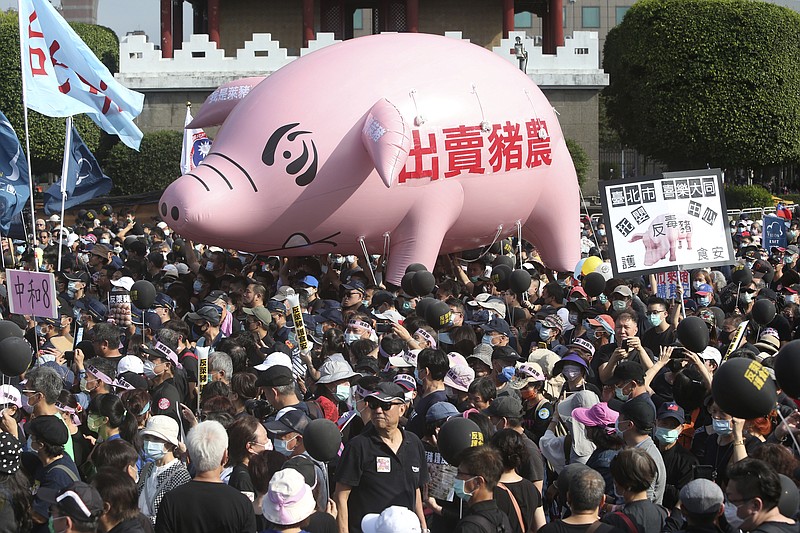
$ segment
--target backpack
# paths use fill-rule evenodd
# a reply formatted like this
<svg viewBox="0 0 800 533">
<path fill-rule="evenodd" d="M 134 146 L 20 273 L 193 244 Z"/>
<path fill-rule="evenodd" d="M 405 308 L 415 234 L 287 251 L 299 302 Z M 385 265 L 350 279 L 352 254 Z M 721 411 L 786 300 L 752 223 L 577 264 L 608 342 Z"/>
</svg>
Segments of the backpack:
<svg viewBox="0 0 800 533">
<path fill-rule="evenodd" d="M 303 401 L 308 411 L 308 415 L 311 420 L 325 418 L 325 416 L 322 408 L 316 400 Z"/>
<path fill-rule="evenodd" d="M 486 533 L 511 533 L 505 531 L 505 527 L 501 524 L 495 525 L 489 519 L 482 515 L 478 514 L 473 514 L 467 516 L 462 519 L 462 522 L 469 522 L 478 526 Z"/>
</svg>

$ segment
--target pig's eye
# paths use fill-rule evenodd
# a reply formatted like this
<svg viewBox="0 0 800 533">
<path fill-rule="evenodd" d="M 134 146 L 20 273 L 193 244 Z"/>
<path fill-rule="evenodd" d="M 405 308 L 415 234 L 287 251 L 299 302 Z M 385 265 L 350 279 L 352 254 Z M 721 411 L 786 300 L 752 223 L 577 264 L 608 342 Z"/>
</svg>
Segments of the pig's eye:
<svg viewBox="0 0 800 533">
<path fill-rule="evenodd" d="M 309 185 L 316 176 L 318 165 L 318 156 L 315 144 L 311 137 L 312 132 L 303 130 L 293 131 L 300 123 L 292 123 L 277 128 L 270 136 L 262 153 L 262 162 L 269 167 L 278 164 L 275 159 L 283 159 L 286 163 L 285 170 L 287 174 L 294 176 L 296 184 L 302 187 Z"/>
</svg>

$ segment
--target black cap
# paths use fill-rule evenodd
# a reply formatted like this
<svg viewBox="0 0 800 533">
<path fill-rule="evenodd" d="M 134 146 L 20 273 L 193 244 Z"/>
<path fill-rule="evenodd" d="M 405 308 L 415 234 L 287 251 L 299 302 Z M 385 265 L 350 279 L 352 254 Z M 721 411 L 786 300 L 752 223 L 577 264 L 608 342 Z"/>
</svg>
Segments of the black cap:
<svg viewBox="0 0 800 533">
<path fill-rule="evenodd" d="M 524 361 L 520 356 L 514 349 L 509 346 L 498 346 L 493 348 L 492 355 L 492 360 L 510 360 L 516 362 Z"/>
<path fill-rule="evenodd" d="M 282 301 L 278 301 L 270 299 L 267 303 L 267 307 L 270 312 L 278 312 L 286 315 L 287 311 L 286 307 Z"/>
<path fill-rule="evenodd" d="M 95 488 L 81 481 L 76 481 L 67 487 L 59 490 L 45 487 L 39 489 L 36 496 L 46 503 L 54 505 L 64 514 L 82 522 L 90 522 L 98 518 L 103 513 L 104 505 L 102 497 Z"/>
<path fill-rule="evenodd" d="M 274 365 L 269 368 L 260 374 L 257 380 L 256 385 L 260 387 L 276 387 L 290 385 L 294 383 L 294 377 L 290 369 L 282 365 Z"/>
<path fill-rule="evenodd" d="M 587 300 L 579 299 L 574 301 L 568 302 L 566 307 L 570 311 L 574 311 L 580 314 L 585 313 L 589 308 L 589 304 Z"/>
<path fill-rule="evenodd" d="M 314 488 L 317 483 L 315 465 L 311 459 L 303 455 L 299 455 L 290 458 L 285 462 L 281 468 L 281 470 L 289 468 L 297 471 L 302 474 L 305 482 L 309 487 Z"/>
<path fill-rule="evenodd" d="M 270 434 L 279 436 L 294 432 L 302 434 L 311 419 L 302 411 L 298 409 L 291 409 L 286 412 L 278 419 L 270 421 L 265 424 L 266 429 Z"/>
<path fill-rule="evenodd" d="M 508 395 L 498 396 L 487 408 L 482 410 L 482 413 L 489 416 L 512 418 L 518 418 L 522 416 L 523 410 L 521 402 L 516 396 Z"/>
<path fill-rule="evenodd" d="M 38 441 L 57 446 L 62 446 L 66 444 L 69 438 L 69 432 L 64 422 L 56 416 L 52 415 L 39 416 L 33 419 L 25 425 L 25 432 L 30 435 L 35 437 Z"/>
<path fill-rule="evenodd" d="M 393 294 L 387 291 L 376 291 L 373 295 L 371 301 L 372 307 L 376 309 L 382 305 L 386 303 L 394 304 L 395 298 Z"/>
<path fill-rule="evenodd" d="M 360 281 L 356 280 L 352 280 L 347 283 L 341 286 L 346 290 L 356 290 L 362 293 L 362 294 L 366 294 L 366 288 L 364 284 Z"/>
<path fill-rule="evenodd" d="M 669 402 L 661 405 L 657 412 L 657 419 L 660 420 L 668 418 L 674 418 L 681 424 L 685 423 L 685 416 L 684 409 L 675 402 Z"/>
<path fill-rule="evenodd" d="M 510 328 L 507 322 L 500 318 L 493 318 L 486 324 L 482 328 L 486 333 L 493 332 L 497 332 L 502 334 L 510 338 L 511 334 Z"/>
<path fill-rule="evenodd" d="M 771 289 L 767 287 L 763 287 L 765 288 L 760 289 L 756 299 L 765 299 L 770 300 L 777 303 L 777 294 Z"/>
<path fill-rule="evenodd" d="M 647 401 L 643 399 L 640 400 L 635 398 L 622 404 L 619 409 L 620 416 L 624 416 L 626 419 L 631 421 L 639 430 L 647 432 L 652 430 L 655 420 L 655 412 L 653 406 Z"/>
<path fill-rule="evenodd" d="M 622 382 L 635 381 L 638 383 L 643 383 L 645 374 L 645 371 L 643 367 L 640 363 L 633 361 L 622 361 L 615 367 L 613 374 L 613 383 L 618 383 Z"/>
<path fill-rule="evenodd" d="M 400 401 L 405 402 L 405 390 L 399 385 L 395 383 L 385 382 L 381 382 L 375 386 L 374 390 L 369 393 L 367 397 L 374 397 L 385 402 L 395 402 Z"/>
</svg>

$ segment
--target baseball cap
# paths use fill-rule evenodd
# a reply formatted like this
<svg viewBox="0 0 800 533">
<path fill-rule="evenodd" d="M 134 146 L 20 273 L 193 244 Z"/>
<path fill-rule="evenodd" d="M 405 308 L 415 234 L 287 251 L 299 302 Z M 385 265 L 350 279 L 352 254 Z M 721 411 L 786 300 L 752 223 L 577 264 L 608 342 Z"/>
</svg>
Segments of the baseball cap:
<svg viewBox="0 0 800 533">
<path fill-rule="evenodd" d="M 612 293 L 612 297 L 616 294 L 622 295 L 622 296 L 630 298 L 634 295 L 633 294 L 630 288 L 626 285 L 619 285 L 614 289 Z"/>
<path fill-rule="evenodd" d="M 708 284 L 703 284 L 699 285 L 695 292 L 699 295 L 704 295 L 702 296 L 713 294 L 714 292 L 713 288 Z"/>
<path fill-rule="evenodd" d="M 568 346 L 568 348 L 573 349 L 578 349 L 586 352 L 592 357 L 595 353 L 595 348 L 593 344 L 588 340 L 581 337 L 576 337 Z"/>
<path fill-rule="evenodd" d="M 374 513 L 366 514 L 361 521 L 361 530 L 365 533 L 421 533 L 421 528 L 420 523 L 416 514 L 408 508 L 397 506 L 392 506 L 385 509 L 379 514 Z"/>
<path fill-rule="evenodd" d="M 318 280 L 314 277 L 310 275 L 308 275 L 303 278 L 297 282 L 298 284 L 306 286 L 311 287 L 317 288 L 319 284 Z"/>
<path fill-rule="evenodd" d="M 557 314 L 551 314 L 544 318 L 541 322 L 542 327 L 547 328 L 553 328 L 563 331 L 564 327 L 563 321 L 561 319 Z"/>
<path fill-rule="evenodd" d="M 205 303 L 195 312 L 191 312 L 186 315 L 187 319 L 192 322 L 203 321 L 208 321 L 212 326 L 217 326 L 220 324 L 222 311 L 221 307 L 210 303 Z"/>
<path fill-rule="evenodd" d="M 722 363 L 722 357 L 720 351 L 716 348 L 712 346 L 707 346 L 703 351 L 698 354 L 701 359 L 706 360 L 710 360 L 715 362 L 718 367 Z"/>
<path fill-rule="evenodd" d="M 491 360 L 508 360 L 518 362 L 523 360 L 520 356 L 514 349 L 509 346 L 498 346 L 493 348 L 492 353 Z"/>
<path fill-rule="evenodd" d="M 677 420 L 679 424 L 683 424 L 685 421 L 685 413 L 683 408 L 675 402 L 669 402 L 667 403 L 663 403 L 659 408 L 657 412 L 657 420 L 660 420 L 668 418 L 673 418 Z"/>
<path fill-rule="evenodd" d="M 371 300 L 372 307 L 377 309 L 382 305 L 388 303 L 393 305 L 395 300 L 394 295 L 390 292 L 381 290 L 374 293 Z"/>
<path fill-rule="evenodd" d="M 613 333 L 615 328 L 615 323 L 613 319 L 610 315 L 604 314 L 600 314 L 593 318 L 588 319 L 589 324 L 596 327 L 601 327 L 608 333 Z"/>
<path fill-rule="evenodd" d="M 552 376 L 560 374 L 564 366 L 568 363 L 572 363 L 578 365 L 585 370 L 589 368 L 585 360 L 576 353 L 569 353 L 553 365 Z"/>
<path fill-rule="evenodd" d="M 164 293 L 158 292 L 154 300 L 153 308 L 166 308 L 170 310 L 174 311 L 175 307 L 175 303 L 173 299 L 169 296 Z"/>
<path fill-rule="evenodd" d="M 774 290 L 767 287 L 763 287 L 765 288 L 760 289 L 755 299 L 766 299 L 775 302 L 777 301 L 777 295 Z"/>
<path fill-rule="evenodd" d="M 272 318 L 271 314 L 267 308 L 263 306 L 255 306 L 257 307 L 248 308 L 246 307 L 242 309 L 245 314 L 251 316 L 255 316 L 263 325 L 267 326 L 272 322 Z"/>
<path fill-rule="evenodd" d="M 398 374 L 394 377 L 393 382 L 399 385 L 409 392 L 416 390 L 417 385 L 416 381 L 412 375 L 406 374 Z"/>
<path fill-rule="evenodd" d="M 172 417 L 165 415 L 154 415 L 149 418 L 145 427 L 140 433 L 144 436 L 150 436 L 158 438 L 167 442 L 175 446 L 179 446 L 179 427 L 177 422 Z"/>
<path fill-rule="evenodd" d="M 294 377 L 290 368 L 279 364 L 277 364 L 268 368 L 258 376 L 256 385 L 260 387 L 276 387 L 290 385 L 294 383 Z"/>
<path fill-rule="evenodd" d="M 374 390 L 369 392 L 368 397 L 374 397 L 385 402 L 395 402 L 400 401 L 405 402 L 405 391 L 401 386 L 395 383 L 381 382 L 375 386 Z"/>
<path fill-rule="evenodd" d="M 512 418 L 518 418 L 522 416 L 522 405 L 520 401 L 516 396 L 508 395 L 504 395 L 496 398 L 487 408 L 482 410 L 482 413 L 490 416 Z"/>
<path fill-rule="evenodd" d="M 613 374 L 613 383 L 617 383 L 631 381 L 635 381 L 640 383 L 644 380 L 645 372 L 644 368 L 640 363 L 633 361 L 622 361 L 615 367 Z"/>
<path fill-rule="evenodd" d="M 254 366 L 254 369 L 258 371 L 265 371 L 270 368 L 277 365 L 283 366 L 290 369 L 292 368 L 292 364 L 290 356 L 282 352 L 277 351 L 268 355 L 263 362 L 258 365 Z"/>
<path fill-rule="evenodd" d="M 142 345 L 140 350 L 150 356 L 169 360 L 171 362 L 178 368 L 182 368 L 182 365 L 179 363 L 177 353 L 170 348 L 157 340 L 153 346 Z"/>
<path fill-rule="evenodd" d="M 326 308 L 318 313 L 318 317 L 320 317 L 323 319 L 317 318 L 317 322 L 332 322 L 338 325 L 343 325 L 344 321 L 341 309 L 335 308 Z"/>
<path fill-rule="evenodd" d="M 792 244 L 786 247 L 786 253 L 792 254 L 795 255 L 800 254 L 800 248 L 798 248 L 798 246 Z"/>
<path fill-rule="evenodd" d="M 302 434 L 311 419 L 302 411 L 298 409 L 289 409 L 283 413 L 280 417 L 266 423 L 265 428 L 270 434 L 280 436 L 290 433 L 298 433 Z"/>
<path fill-rule="evenodd" d="M 44 502 L 55 506 L 63 513 L 78 521 L 90 522 L 98 518 L 103 513 L 104 503 L 102 497 L 95 488 L 81 481 L 77 481 L 60 490 L 45 487 L 39 489 L 36 496 Z"/>
<path fill-rule="evenodd" d="M 120 359 L 117 365 L 117 374 L 121 374 L 125 372 L 132 372 L 136 374 L 144 374 L 144 364 L 141 358 L 131 355 L 127 355 Z"/>
<path fill-rule="evenodd" d="M 500 318 L 492 318 L 487 324 L 483 326 L 484 332 L 488 333 L 493 332 L 497 332 L 508 337 L 511 337 L 510 327 L 506 321 Z"/>
<path fill-rule="evenodd" d="M 688 482 L 680 491 L 679 496 L 682 509 L 691 514 L 703 515 L 708 514 L 717 513 L 724 500 L 723 492 L 717 484 L 707 479 L 699 478 Z"/>
<path fill-rule="evenodd" d="M 353 290 L 357 290 L 363 294 L 366 294 L 366 289 L 363 283 L 357 280 L 352 280 L 347 283 L 342 285 L 344 289 L 349 291 Z"/>
<path fill-rule="evenodd" d="M 23 407 L 22 406 L 21 397 L 20 391 L 15 387 L 11 385 L 2 385 L 0 388 L 0 405 L 5 405 L 12 404 L 19 408 Z"/>
<path fill-rule="evenodd" d="M 399 368 L 416 367 L 418 352 L 416 349 L 411 351 L 404 351 L 399 354 L 388 358 L 389 365 L 395 368 Z"/>
<path fill-rule="evenodd" d="M 269 300 L 267 304 L 267 309 L 271 312 L 282 313 L 280 314 L 287 315 L 287 309 L 282 301 L 273 300 Z"/>
<path fill-rule="evenodd" d="M 619 409 L 619 413 L 632 422 L 640 431 L 650 431 L 653 427 L 655 419 L 655 413 L 650 403 L 646 401 L 633 399 L 623 403 Z"/>
<path fill-rule="evenodd" d="M 279 288 L 276 293 L 270 300 L 282 302 L 286 300 L 287 296 L 291 295 L 295 293 L 293 289 L 289 286 L 285 285 Z"/>
<path fill-rule="evenodd" d="M 460 413 L 456 407 L 452 403 L 444 401 L 440 401 L 431 405 L 426 413 L 425 418 L 426 423 L 439 422 L 437 421 L 445 420 L 451 417 L 460 415 Z"/>
</svg>

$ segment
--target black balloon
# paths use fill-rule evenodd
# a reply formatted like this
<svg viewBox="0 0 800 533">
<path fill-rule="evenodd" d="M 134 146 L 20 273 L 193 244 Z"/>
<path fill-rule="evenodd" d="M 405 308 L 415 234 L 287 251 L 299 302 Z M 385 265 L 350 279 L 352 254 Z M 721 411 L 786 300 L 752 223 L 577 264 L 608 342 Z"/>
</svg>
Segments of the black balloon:
<svg viewBox="0 0 800 533">
<path fill-rule="evenodd" d="M 788 517 L 794 517 L 800 505 L 800 493 L 797 486 L 790 478 L 783 474 L 778 474 L 781 486 L 781 493 L 778 504 L 778 507 L 782 515 Z"/>
<path fill-rule="evenodd" d="M 88 211 L 84 209 L 80 209 L 82 210 L 77 211 L 76 216 L 77 220 L 81 221 L 85 219 L 87 212 Z"/>
<path fill-rule="evenodd" d="M 700 317 L 690 316 L 682 320 L 677 327 L 676 335 L 681 344 L 689 350 L 698 354 L 704 350 L 708 346 L 709 340 L 709 329 L 705 322 Z"/>
<path fill-rule="evenodd" d="M 764 326 L 772 322 L 776 315 L 776 308 L 773 301 L 766 299 L 760 299 L 755 301 L 752 308 L 752 317 L 757 324 Z"/>
<path fill-rule="evenodd" d="M 408 272 L 404 274 L 401 280 L 401 287 L 404 293 L 413 296 L 415 295 L 414 289 L 412 284 L 412 280 L 416 272 Z"/>
<path fill-rule="evenodd" d="M 517 269 L 512 272 L 509 281 L 509 287 L 514 293 L 519 294 L 526 293 L 530 287 L 532 278 L 528 271 L 521 269 Z"/>
<path fill-rule="evenodd" d="M 793 398 L 800 398 L 800 340 L 793 340 L 782 347 L 776 354 L 773 366 L 778 384 L 783 391 L 789 396 Z"/>
<path fill-rule="evenodd" d="M 424 316 L 429 326 L 438 331 L 449 324 L 452 314 L 450 307 L 445 302 L 438 300 L 428 306 Z"/>
<path fill-rule="evenodd" d="M 424 264 L 418 263 L 412 263 L 407 266 L 405 272 L 406 273 L 412 272 L 423 271 L 427 270 L 427 269 Z"/>
<path fill-rule="evenodd" d="M 411 283 L 415 294 L 421 297 L 430 294 L 434 289 L 436 282 L 435 278 L 432 273 L 425 270 L 421 270 L 414 273 Z"/>
<path fill-rule="evenodd" d="M 497 255 L 491 265 L 493 269 L 494 268 L 500 265 L 506 265 L 513 269 L 515 265 L 515 261 L 512 257 L 505 255 Z"/>
<path fill-rule="evenodd" d="M 140 280 L 133 284 L 130 291 L 131 303 L 139 309 L 149 309 L 152 305 L 156 296 L 156 290 L 153 284 L 146 280 Z"/>
<path fill-rule="evenodd" d="M 592 272 L 582 277 L 582 286 L 589 297 L 596 297 L 602 293 L 605 289 L 606 279 L 598 272 Z"/>
<path fill-rule="evenodd" d="M 303 442 L 306 450 L 312 458 L 322 462 L 327 462 L 337 458 L 342 441 L 342 435 L 335 423 L 325 418 L 319 418 L 309 422 L 303 432 Z"/>
<path fill-rule="evenodd" d="M 417 316 L 427 320 L 427 309 L 433 304 L 438 301 L 434 298 L 426 297 L 428 298 L 423 298 L 418 301 L 415 308 L 415 312 Z"/>
<path fill-rule="evenodd" d="M 752 283 L 753 277 L 751 269 L 747 267 L 743 267 L 743 268 L 732 271 L 731 278 L 733 283 L 740 284 L 744 286 L 750 285 Z"/>
<path fill-rule="evenodd" d="M 27 370 L 32 361 L 32 349 L 30 343 L 22 337 L 11 336 L 0 341 L 0 373 L 10 376 L 18 376 Z"/>
<path fill-rule="evenodd" d="M 501 264 L 491 269 L 491 280 L 497 289 L 503 291 L 509 289 L 509 283 L 512 273 L 512 269 L 507 265 Z"/>
<path fill-rule="evenodd" d="M 742 357 L 726 360 L 715 373 L 712 383 L 712 394 L 715 401 L 723 411 L 734 417 L 746 419 L 753 419 L 768 415 L 773 409 L 777 401 L 777 391 L 775 383 L 771 378 L 767 369 L 757 361 Z"/>
<path fill-rule="evenodd" d="M 467 418 L 459 417 L 453 417 L 446 421 L 440 429 L 437 438 L 438 447 L 442 456 L 449 464 L 457 467 L 460 462 L 460 457 L 463 451 L 471 447 L 480 446 L 484 444 L 483 435 L 478 426 L 475 422 Z"/>
<path fill-rule="evenodd" d="M 22 329 L 16 324 L 8 320 L 0 320 L 0 342 L 6 338 L 11 337 L 17 337 L 21 338 L 24 337 L 24 333 Z"/>
</svg>

